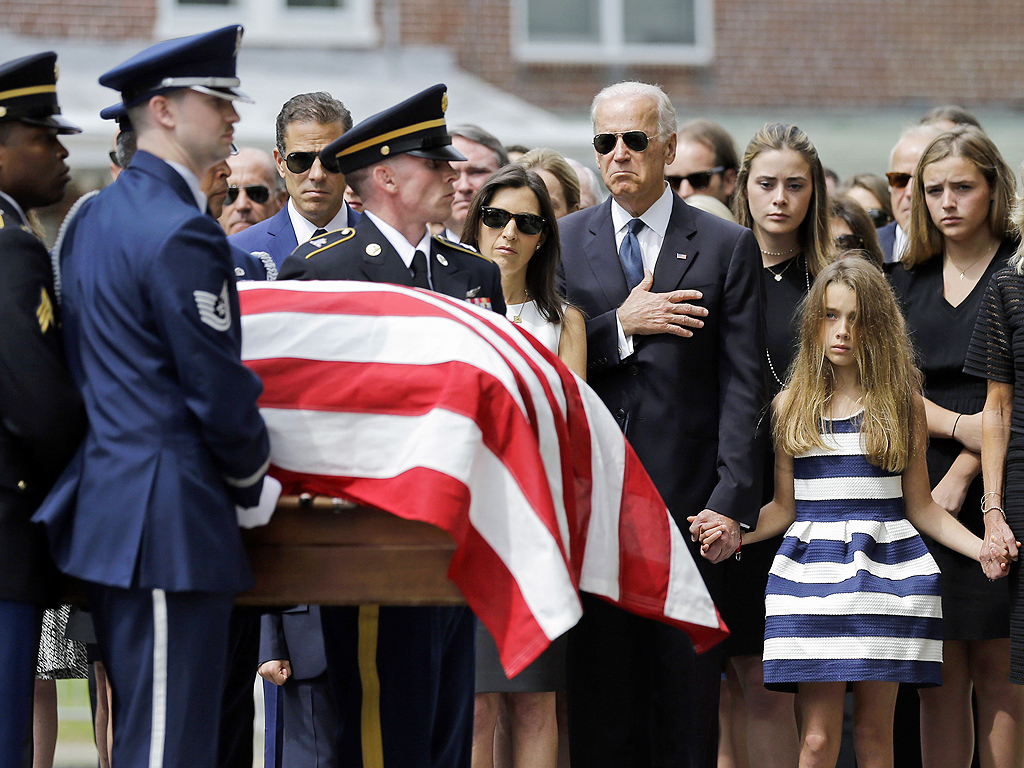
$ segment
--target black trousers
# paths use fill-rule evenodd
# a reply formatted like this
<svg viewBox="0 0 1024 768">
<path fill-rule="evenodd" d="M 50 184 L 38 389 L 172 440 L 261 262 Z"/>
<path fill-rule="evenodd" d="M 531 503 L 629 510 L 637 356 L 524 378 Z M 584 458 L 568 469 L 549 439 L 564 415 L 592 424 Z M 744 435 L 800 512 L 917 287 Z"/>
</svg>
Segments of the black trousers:
<svg viewBox="0 0 1024 768">
<path fill-rule="evenodd" d="M 584 617 L 569 633 L 568 663 L 569 731 L 571 763 L 589 768 L 716 768 L 718 744 L 718 704 L 723 657 L 719 646 L 698 656 L 686 634 L 677 628 L 630 614 L 593 595 L 582 594 Z"/>
</svg>

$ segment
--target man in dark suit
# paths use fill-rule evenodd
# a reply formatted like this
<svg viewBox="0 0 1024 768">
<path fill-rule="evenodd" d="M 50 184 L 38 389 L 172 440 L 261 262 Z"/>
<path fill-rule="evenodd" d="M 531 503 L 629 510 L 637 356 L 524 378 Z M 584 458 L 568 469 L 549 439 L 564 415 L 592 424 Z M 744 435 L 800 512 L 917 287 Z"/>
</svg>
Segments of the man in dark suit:
<svg viewBox="0 0 1024 768">
<path fill-rule="evenodd" d="M 931 141 L 941 132 L 940 128 L 930 124 L 914 125 L 904 131 L 893 148 L 890 157 L 890 171 L 886 174 L 889 185 L 894 221 L 876 231 L 887 263 L 895 262 L 900 260 L 906 248 L 911 209 L 911 197 L 913 175 L 920 158 Z"/>
<path fill-rule="evenodd" d="M 477 253 L 430 234 L 428 224 L 449 218 L 457 174 L 448 163 L 466 158 L 452 147 L 444 120 L 447 98 L 445 86 L 437 85 L 365 120 L 321 152 L 323 164 L 343 173 L 364 204 L 363 217 L 355 227 L 328 233 L 301 246 L 283 263 L 280 279 L 339 279 L 384 282 L 429 289 L 505 313 L 499 269 Z M 366 606 L 355 608 L 321 608 L 329 674 L 340 717 L 339 762 L 345 766 L 383 766 L 387 768 L 466 768 L 470 765 L 474 691 L 475 620 L 468 608 Z"/>
<path fill-rule="evenodd" d="M 232 243 L 251 253 L 266 252 L 278 267 L 297 246 L 324 232 L 342 229 L 355 223 L 359 217 L 344 201 L 346 181 L 343 175 L 325 168 L 317 156 L 320 151 L 352 127 L 351 115 L 345 106 L 324 91 L 295 95 L 283 105 L 276 119 L 276 144 L 274 156 L 278 172 L 285 181 L 288 197 L 287 205 L 273 216 L 230 237 Z"/>
<path fill-rule="evenodd" d="M 4 277 L 0 282 L 0 404 L 0 638 L 0 662 L 5 674 L 0 690 L 0 766 L 21 768 L 24 747 L 31 749 L 32 703 L 36 655 L 43 606 L 52 604 L 56 596 L 56 571 L 50 558 L 44 532 L 29 519 L 76 450 L 85 428 L 84 408 L 64 361 L 49 253 L 29 225 L 28 211 L 60 202 L 70 177 L 60 136 L 80 131 L 61 117 L 56 95 L 56 54 L 49 52 L 28 56 L 0 65 L 0 268 Z"/>
<path fill-rule="evenodd" d="M 241 98 L 234 63 L 243 30 L 235 26 L 155 45 L 101 76 L 100 83 L 120 92 L 139 150 L 117 181 L 86 202 L 67 227 L 61 249 L 63 330 L 71 374 L 85 402 L 90 425 L 81 449 L 36 516 L 48 525 L 57 566 L 84 581 L 103 658 L 113 690 L 115 733 L 112 761 L 115 765 L 214 768 L 217 758 L 218 724 L 226 661 L 228 622 L 235 593 L 253 586 L 239 530 L 272 482 L 263 480 L 269 461 L 269 437 L 255 403 L 262 388 L 257 377 L 242 365 L 239 313 L 231 252 L 223 231 L 209 214 L 200 181 L 209 168 L 229 155 L 237 114 L 231 101 Z M 277 494 L 262 501 L 271 509 Z"/>
<path fill-rule="evenodd" d="M 760 477 L 755 426 L 765 398 L 763 326 L 758 247 L 750 231 L 688 206 L 666 184 L 664 174 L 676 151 L 675 113 L 661 89 L 641 83 L 618 83 L 597 95 L 592 110 L 598 164 L 612 200 L 561 219 L 562 277 L 567 299 L 587 315 L 588 381 L 616 417 L 682 530 L 720 523 L 729 531 L 708 554 L 710 561 L 720 561 L 737 549 L 741 526 L 754 526 L 759 512 Z M 682 631 L 630 615 L 585 593 L 583 618 L 570 634 L 569 663 L 571 762 L 591 768 L 708 767 L 716 763 L 718 698 L 721 658 L 714 649 L 699 657 Z M 691 545 L 712 595 L 716 595 L 719 576 Z"/>
</svg>

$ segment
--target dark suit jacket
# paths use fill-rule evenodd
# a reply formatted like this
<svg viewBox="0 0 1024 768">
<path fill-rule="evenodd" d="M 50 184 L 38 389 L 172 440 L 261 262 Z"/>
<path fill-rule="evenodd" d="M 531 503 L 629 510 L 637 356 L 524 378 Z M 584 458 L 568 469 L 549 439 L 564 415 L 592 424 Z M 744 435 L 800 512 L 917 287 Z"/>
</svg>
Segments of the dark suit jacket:
<svg viewBox="0 0 1024 768">
<path fill-rule="evenodd" d="M 653 292 L 699 289 L 704 297 L 696 302 L 710 310 L 704 324 L 690 339 L 666 334 L 633 337 L 634 353 L 621 361 L 618 353 L 616 311 L 629 294 L 618 258 L 611 216 L 611 200 L 560 220 L 562 253 L 561 275 L 568 301 L 581 309 L 587 318 L 588 381 L 613 413 L 663 497 L 688 542 L 686 517 L 708 508 L 752 527 L 756 524 L 761 498 L 761 461 L 755 429 L 766 398 L 765 353 L 759 249 L 751 232 L 673 199 L 672 214 L 654 274 Z"/>
<path fill-rule="evenodd" d="M 894 261 L 894 252 L 896 229 L 897 223 L 894 221 L 876 231 L 886 264 Z"/>
<path fill-rule="evenodd" d="M 266 613 L 261 618 L 259 663 L 279 659 L 290 660 L 293 680 L 310 680 L 326 673 L 327 667 L 319 605 L 301 605 L 278 612 Z"/>
<path fill-rule="evenodd" d="M 304 244 L 285 260 L 278 279 L 355 280 L 412 286 L 412 277 L 398 253 L 368 217 L 363 217 L 355 227 L 336 231 Z M 490 307 L 501 314 L 506 312 L 498 267 L 474 251 L 436 236 L 431 240 L 430 268 L 434 292 L 479 303 L 489 300 Z"/>
<path fill-rule="evenodd" d="M 268 253 L 276 266 L 280 268 L 286 258 L 298 245 L 286 205 L 278 213 L 271 217 L 229 237 L 228 241 L 249 253 L 258 252 Z M 348 210 L 348 222 L 351 227 L 360 219 L 359 213 L 349 208 L 347 203 L 342 203 Z"/>
</svg>

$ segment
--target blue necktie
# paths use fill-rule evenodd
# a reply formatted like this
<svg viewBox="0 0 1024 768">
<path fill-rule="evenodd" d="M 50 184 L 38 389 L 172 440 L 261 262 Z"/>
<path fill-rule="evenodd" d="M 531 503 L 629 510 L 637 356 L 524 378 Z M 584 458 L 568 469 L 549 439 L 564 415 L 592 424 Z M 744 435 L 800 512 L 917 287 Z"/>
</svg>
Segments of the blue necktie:
<svg viewBox="0 0 1024 768">
<path fill-rule="evenodd" d="M 636 234 L 645 226 L 643 220 L 634 217 L 628 224 L 626 233 L 619 248 L 619 258 L 626 279 L 627 287 L 631 290 L 644 279 L 644 269 L 641 248 Z"/>
</svg>

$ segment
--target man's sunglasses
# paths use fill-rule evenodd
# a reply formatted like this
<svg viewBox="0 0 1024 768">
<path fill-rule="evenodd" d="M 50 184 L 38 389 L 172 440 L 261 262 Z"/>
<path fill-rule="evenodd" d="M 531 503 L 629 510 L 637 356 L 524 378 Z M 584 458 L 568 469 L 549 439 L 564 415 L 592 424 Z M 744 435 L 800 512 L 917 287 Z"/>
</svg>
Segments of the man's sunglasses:
<svg viewBox="0 0 1024 768">
<path fill-rule="evenodd" d="M 225 203 L 228 205 L 235 203 L 242 189 L 254 204 L 262 204 L 266 203 L 270 195 L 270 191 L 265 185 L 246 185 L 242 187 L 230 185 L 228 187 Z"/>
<path fill-rule="evenodd" d="M 285 163 L 289 171 L 296 174 L 306 173 L 320 154 L 317 152 L 307 151 L 303 152 L 297 151 L 288 154 L 285 158 Z M 334 173 L 335 171 L 327 164 L 323 164 L 324 170 Z"/>
<path fill-rule="evenodd" d="M 596 134 L 593 139 L 593 145 L 598 153 L 604 155 L 613 151 L 617 143 L 618 138 L 621 137 L 626 147 L 632 151 L 641 152 L 647 149 L 650 139 L 646 133 L 640 130 L 631 130 L 626 132 L 614 133 L 604 133 Z"/>
<path fill-rule="evenodd" d="M 886 175 L 890 187 L 894 189 L 901 189 L 905 188 L 912 178 L 912 174 L 897 172 L 888 172 Z"/>
<path fill-rule="evenodd" d="M 862 238 L 855 234 L 845 234 L 837 236 L 834 240 L 835 245 L 840 251 L 859 250 L 864 249 L 864 242 Z"/>
<path fill-rule="evenodd" d="M 705 189 L 709 186 L 712 176 L 724 172 L 725 166 L 718 166 L 707 171 L 695 172 L 684 176 L 668 175 L 666 179 L 673 190 L 678 192 L 684 179 L 694 191 L 701 191 Z"/>
<path fill-rule="evenodd" d="M 485 226 L 494 229 L 504 229 L 510 220 L 514 218 L 518 231 L 525 235 L 536 235 L 542 232 L 546 223 L 545 219 L 539 215 L 528 213 L 513 214 L 506 210 L 500 208 L 483 206 L 481 210 L 481 219 Z"/>
</svg>

